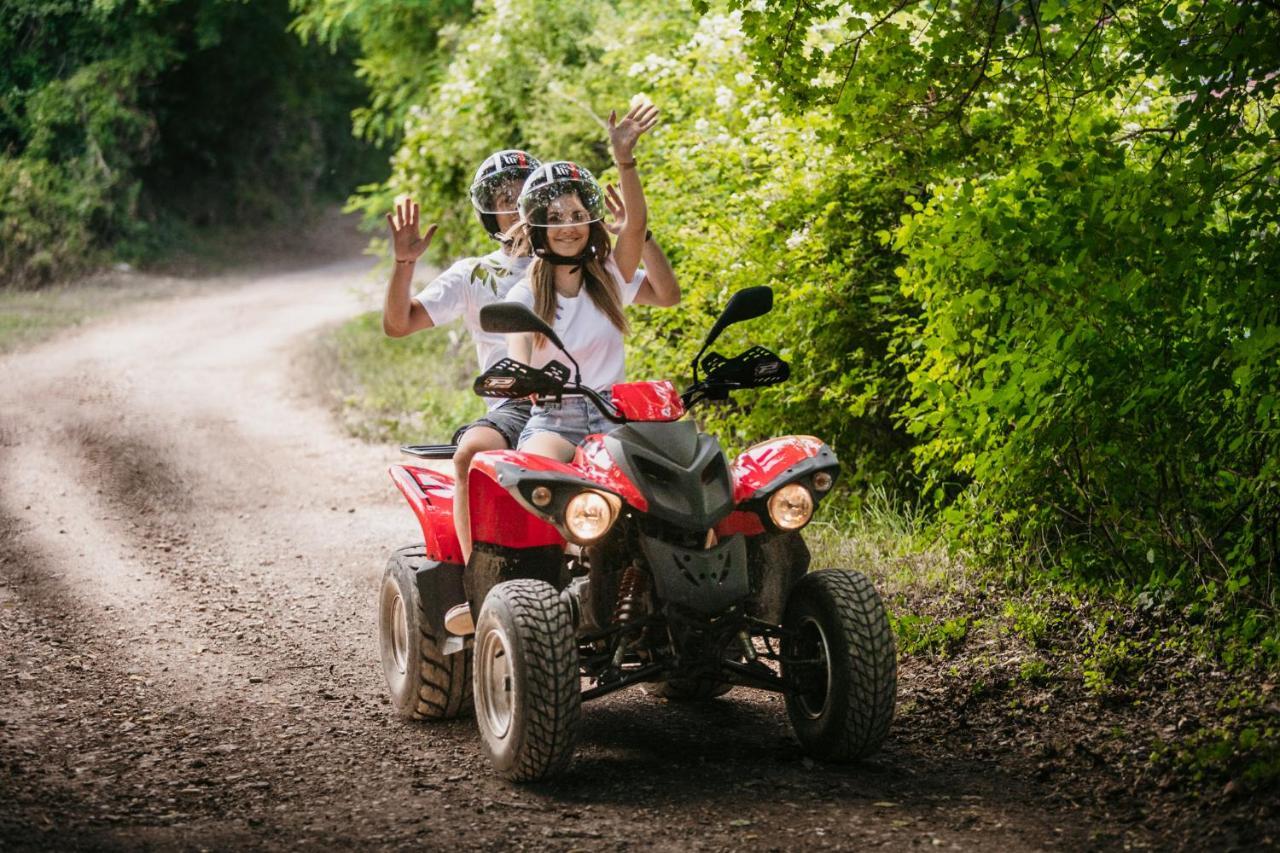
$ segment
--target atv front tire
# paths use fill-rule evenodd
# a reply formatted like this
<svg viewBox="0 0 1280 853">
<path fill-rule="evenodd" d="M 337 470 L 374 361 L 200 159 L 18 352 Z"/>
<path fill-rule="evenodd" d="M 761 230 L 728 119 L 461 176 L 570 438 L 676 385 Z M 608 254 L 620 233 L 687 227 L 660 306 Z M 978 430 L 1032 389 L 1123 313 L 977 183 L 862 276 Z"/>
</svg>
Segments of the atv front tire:
<svg viewBox="0 0 1280 853">
<path fill-rule="evenodd" d="M 563 772 L 572 759 L 581 721 L 581 699 L 577 648 L 570 608 L 553 586 L 541 580 L 519 579 L 497 584 L 490 590 L 481 609 L 475 637 L 474 691 L 476 716 L 484 751 L 499 774 L 512 781 L 535 781 Z"/>
<path fill-rule="evenodd" d="M 450 719 L 465 713 L 470 709 L 472 649 L 469 645 L 463 650 L 447 656 L 441 654 L 438 640 L 429 627 L 415 579 L 415 570 L 427 560 L 421 546 L 407 546 L 396 551 L 385 570 L 379 597 L 379 634 L 382 662 L 393 706 L 400 715 L 414 719 Z"/>
<path fill-rule="evenodd" d="M 783 619 L 782 672 L 795 688 L 785 701 L 793 728 L 803 748 L 816 759 L 850 762 L 874 754 L 886 736 L 893 716 L 896 693 L 896 645 L 882 600 L 870 581 L 858 571 L 824 570 L 808 574 L 797 583 L 789 595 Z"/>
</svg>

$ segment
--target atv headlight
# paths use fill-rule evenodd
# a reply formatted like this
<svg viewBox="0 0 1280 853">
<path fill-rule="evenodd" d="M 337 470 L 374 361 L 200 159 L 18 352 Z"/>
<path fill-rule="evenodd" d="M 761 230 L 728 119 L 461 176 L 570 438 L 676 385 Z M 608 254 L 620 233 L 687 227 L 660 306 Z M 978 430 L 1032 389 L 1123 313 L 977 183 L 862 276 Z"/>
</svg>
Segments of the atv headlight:
<svg viewBox="0 0 1280 853">
<path fill-rule="evenodd" d="M 579 544 L 592 544 L 606 534 L 616 519 L 619 507 L 617 499 L 597 491 L 587 490 L 577 494 L 567 502 L 564 512 L 564 523 L 570 538 Z"/>
<path fill-rule="evenodd" d="M 768 500 L 768 512 L 773 523 L 780 529 L 786 531 L 798 530 L 810 521 L 814 508 L 814 502 L 811 494 L 806 487 L 798 483 L 791 483 L 777 490 Z"/>
</svg>

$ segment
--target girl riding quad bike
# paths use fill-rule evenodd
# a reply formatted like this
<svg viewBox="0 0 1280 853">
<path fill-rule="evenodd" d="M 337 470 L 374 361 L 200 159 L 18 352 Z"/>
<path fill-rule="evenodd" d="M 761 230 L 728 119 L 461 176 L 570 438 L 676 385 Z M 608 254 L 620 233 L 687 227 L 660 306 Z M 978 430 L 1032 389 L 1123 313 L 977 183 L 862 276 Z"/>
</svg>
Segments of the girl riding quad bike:
<svg viewBox="0 0 1280 853">
<path fill-rule="evenodd" d="M 705 352 L 727 325 L 762 315 L 772 308 L 772 291 L 760 286 L 734 294 L 693 362 L 694 382 L 682 395 L 668 382 L 618 383 L 609 403 L 555 360 L 538 370 L 506 358 L 475 380 L 476 393 L 497 398 L 584 396 L 620 428 L 587 438 L 569 463 L 512 450 L 479 453 L 468 470 L 473 555 L 463 566 L 452 521 L 453 480 L 436 470 L 394 465 L 390 473 L 419 518 L 425 541 L 395 552 L 386 571 L 380 597 L 380 633 L 384 668 L 397 711 L 412 718 L 446 718 L 461 714 L 472 696 L 484 750 L 500 775 L 513 780 L 538 780 L 565 770 L 574 752 L 584 701 L 639 683 L 673 700 L 711 698 L 739 685 L 783 693 L 794 732 L 805 751 L 819 760 L 849 761 L 873 754 L 888 733 L 896 694 L 896 647 L 881 598 L 864 574 L 849 570 L 808 571 L 809 553 L 800 533 L 835 482 L 839 467 L 834 453 L 816 437 L 786 436 L 752 446 L 730 463 L 715 437 L 702 433 L 686 413 L 696 404 L 786 380 L 789 366 L 763 347 L 754 346 L 732 359 Z M 489 332 L 539 332 L 563 350 L 553 331 L 524 306 L 504 302 L 483 308 L 481 323 Z M 444 612 L 462 601 L 472 602 L 475 638 L 450 635 L 444 628 Z M 448 456 L 449 446 L 414 446 L 403 450 L 426 459 Z"/>
</svg>

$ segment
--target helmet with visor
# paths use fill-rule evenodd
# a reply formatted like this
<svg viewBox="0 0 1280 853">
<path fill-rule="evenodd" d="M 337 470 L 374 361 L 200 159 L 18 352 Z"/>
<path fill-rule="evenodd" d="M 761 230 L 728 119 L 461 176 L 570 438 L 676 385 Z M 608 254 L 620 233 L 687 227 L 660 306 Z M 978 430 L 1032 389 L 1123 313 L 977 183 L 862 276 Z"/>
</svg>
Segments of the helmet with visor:
<svg viewBox="0 0 1280 853">
<path fill-rule="evenodd" d="M 523 150 L 504 150 L 493 154 L 484 161 L 477 171 L 470 189 L 471 201 L 488 233 L 497 239 L 501 231 L 497 218 L 498 214 L 517 214 L 517 202 L 520 191 L 525 182 L 542 164 Z"/>
<path fill-rule="evenodd" d="M 604 194 L 595 178 L 587 169 L 567 161 L 558 161 L 541 165 L 527 180 L 519 196 L 518 203 L 521 221 L 535 229 L 577 226 L 602 221 L 605 207 Z"/>
</svg>

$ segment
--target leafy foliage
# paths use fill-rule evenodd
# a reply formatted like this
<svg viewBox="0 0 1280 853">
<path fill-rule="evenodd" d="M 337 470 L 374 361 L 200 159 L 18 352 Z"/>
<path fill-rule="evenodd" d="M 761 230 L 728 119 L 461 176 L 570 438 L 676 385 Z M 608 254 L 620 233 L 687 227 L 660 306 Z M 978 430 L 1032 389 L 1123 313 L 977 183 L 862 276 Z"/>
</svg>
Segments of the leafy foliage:
<svg viewBox="0 0 1280 853">
<path fill-rule="evenodd" d="M 1135 3 L 1117 6 L 1050 3 L 924 4 L 902 0 L 841 7 L 784 1 L 739 4 L 759 72 L 772 78 L 789 110 L 827 112 L 844 149 L 911 164 L 919 189 L 901 197 L 900 224 L 881 235 L 900 255 L 896 271 L 904 294 L 919 310 L 893 332 L 893 360 L 908 371 L 910 402 L 895 412 L 916 439 L 916 466 L 957 539 L 994 559 L 1019 564 L 1030 556 L 1044 566 L 1198 598 L 1193 614 L 1225 604 L 1274 612 L 1280 494 L 1276 473 L 1277 218 L 1276 149 L 1279 23 L 1263 3 Z"/>
<path fill-rule="evenodd" d="M 640 148 L 652 229 L 674 260 L 685 294 L 682 311 L 645 313 L 630 344 L 632 374 L 682 376 L 702 332 L 733 289 L 766 282 L 776 289 L 775 313 L 726 334 L 724 350 L 753 340 L 775 346 L 792 362 L 794 381 L 706 419 L 734 445 L 781 431 L 817 432 L 837 446 L 855 485 L 926 497 L 952 541 L 1022 576 L 1030 565 L 1093 581 L 1120 582 L 1150 601 L 1181 601 L 1188 619 L 1231 617 L 1244 643 L 1274 626 L 1280 509 L 1277 463 L 1280 315 L 1277 266 L 1280 21 L 1266 5 L 1219 0 L 1088 5 L 1044 0 L 941 4 L 902 0 L 820 5 L 799 0 L 737 0 L 694 4 L 490 1 L 440 29 L 430 85 L 419 92 L 384 86 L 369 110 L 404 126 L 392 178 L 356 201 L 375 217 L 397 192 L 412 192 L 443 226 L 436 245 L 448 256 L 484 246 L 464 193 L 475 164 L 494 149 L 519 145 L 541 157 L 577 159 L 598 172 L 608 164 L 598 117 L 642 93 L 664 109 L 664 122 Z"/>
<path fill-rule="evenodd" d="M 772 317 L 727 335 L 724 348 L 754 338 L 776 346 L 793 362 L 795 381 L 753 401 L 751 410 L 708 414 L 711 424 L 733 444 L 746 444 L 775 432 L 778 422 L 803 422 L 802 431 L 820 433 L 847 452 L 851 481 L 900 485 L 912 482 L 907 432 L 890 418 L 906 396 L 906 371 L 886 361 L 893 329 L 908 307 L 892 274 L 896 254 L 874 235 L 895 225 L 898 189 L 886 165 L 849 168 L 824 139 L 831 123 L 823 116 L 787 116 L 765 82 L 742 67 L 743 35 L 733 14 L 698 19 L 687 7 L 650 2 L 610 5 L 568 2 L 551 5 L 511 0 L 477 5 L 474 19 L 446 32 L 452 52 L 435 85 L 404 108 L 404 136 L 387 183 L 366 189 L 354 202 L 376 222 L 398 193 L 411 193 L 423 205 L 424 217 L 442 224 L 432 248 L 446 258 L 488 247 L 465 195 L 475 167 L 494 149 L 522 146 L 543 159 L 576 159 L 605 179 L 612 177 L 602 118 L 637 95 L 648 96 L 663 109 L 663 122 L 641 147 L 652 231 L 677 263 L 685 296 L 685 310 L 648 312 L 630 344 L 633 375 L 686 376 L 701 337 L 731 291 L 756 283 L 775 283 L 778 297 Z"/>
<path fill-rule="evenodd" d="M 251 4 L 226 0 L 164 0 L 140 3 L 117 0 L 82 5 L 58 0 L 15 0 L 0 13 L 0 173 L 0 277 L 7 282 L 43 282 L 95 264 L 109 250 L 134 254 L 167 235 L 172 239 L 186 226 L 232 221 L 243 223 L 294 212 L 319 194 L 345 192 L 356 177 L 377 167 L 350 137 L 347 112 L 364 96 L 342 57 L 305 49 L 286 32 L 290 12 L 284 0 Z"/>
</svg>

